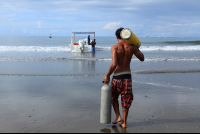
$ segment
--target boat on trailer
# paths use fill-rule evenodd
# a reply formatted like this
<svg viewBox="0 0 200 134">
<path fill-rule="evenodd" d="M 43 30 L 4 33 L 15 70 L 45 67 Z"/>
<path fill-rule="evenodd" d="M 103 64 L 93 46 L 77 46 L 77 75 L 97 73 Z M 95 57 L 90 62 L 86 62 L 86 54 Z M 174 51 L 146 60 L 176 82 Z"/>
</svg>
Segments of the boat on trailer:
<svg viewBox="0 0 200 134">
<path fill-rule="evenodd" d="M 77 42 L 75 42 L 75 35 L 78 34 L 94 34 L 94 40 L 95 38 L 95 32 L 72 32 L 71 44 L 69 44 L 70 49 L 71 47 L 71 52 L 82 52 L 80 53 L 85 52 L 83 53 L 88 52 L 92 52 L 91 49 L 92 49 L 92 45 L 88 45 L 88 38 L 82 39 L 81 39 Z M 90 44 L 92 41 L 91 39 Z"/>
</svg>

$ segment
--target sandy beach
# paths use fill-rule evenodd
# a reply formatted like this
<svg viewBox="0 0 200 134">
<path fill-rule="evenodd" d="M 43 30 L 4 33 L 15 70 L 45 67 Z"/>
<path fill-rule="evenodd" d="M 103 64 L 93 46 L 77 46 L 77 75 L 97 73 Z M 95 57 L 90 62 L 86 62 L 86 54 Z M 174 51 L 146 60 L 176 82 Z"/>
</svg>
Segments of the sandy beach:
<svg viewBox="0 0 200 134">
<path fill-rule="evenodd" d="M 0 76 L 0 108 L 0 132 L 3 133 L 60 133 L 73 133 L 77 132 L 84 133 L 105 133 L 136 133 L 134 132 L 142 133 L 146 132 L 149 133 L 178 133 L 185 132 L 196 133 L 200 133 L 200 109 L 199 90 L 200 84 L 194 81 L 195 79 L 199 79 L 200 77 L 199 73 L 173 73 L 171 74 L 137 74 L 133 75 L 133 86 L 134 100 L 130 109 L 127 128 L 123 130 L 119 125 L 105 124 L 100 124 L 100 92 L 103 85 L 101 82 L 104 76 Z M 112 120 L 115 119 L 114 111 L 112 111 Z"/>
</svg>

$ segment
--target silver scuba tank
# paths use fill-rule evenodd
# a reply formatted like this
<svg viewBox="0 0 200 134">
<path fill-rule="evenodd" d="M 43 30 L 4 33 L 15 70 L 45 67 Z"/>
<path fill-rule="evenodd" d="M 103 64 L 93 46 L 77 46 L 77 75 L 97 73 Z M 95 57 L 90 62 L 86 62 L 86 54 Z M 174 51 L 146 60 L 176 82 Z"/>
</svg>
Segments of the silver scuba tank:
<svg viewBox="0 0 200 134">
<path fill-rule="evenodd" d="M 112 99 L 112 88 L 107 84 L 105 84 L 101 89 L 101 100 L 100 115 L 100 123 L 107 124 L 111 123 L 111 115 Z"/>
</svg>

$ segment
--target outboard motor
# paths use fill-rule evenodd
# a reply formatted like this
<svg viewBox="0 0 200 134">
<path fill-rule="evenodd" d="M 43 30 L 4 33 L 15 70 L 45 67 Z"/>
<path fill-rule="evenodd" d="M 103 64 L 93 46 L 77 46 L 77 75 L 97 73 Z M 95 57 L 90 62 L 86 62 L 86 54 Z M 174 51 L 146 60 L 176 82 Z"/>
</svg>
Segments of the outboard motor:
<svg viewBox="0 0 200 134">
<path fill-rule="evenodd" d="M 79 46 L 82 52 L 83 52 L 84 46 L 84 41 L 83 40 L 79 40 Z"/>
</svg>

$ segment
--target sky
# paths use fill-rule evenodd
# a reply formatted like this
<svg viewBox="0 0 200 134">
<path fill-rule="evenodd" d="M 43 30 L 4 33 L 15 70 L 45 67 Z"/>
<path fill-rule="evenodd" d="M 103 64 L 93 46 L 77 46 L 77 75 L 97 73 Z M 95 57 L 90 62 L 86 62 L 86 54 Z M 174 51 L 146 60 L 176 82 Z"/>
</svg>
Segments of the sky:
<svg viewBox="0 0 200 134">
<path fill-rule="evenodd" d="M 115 30 L 121 27 L 130 29 L 139 37 L 147 37 L 145 36 L 154 37 L 200 37 L 200 0 L 0 0 L 0 36 L 50 36 L 50 32 L 52 36 L 71 36 L 73 32 L 95 32 L 97 36 L 115 36 Z"/>
</svg>

